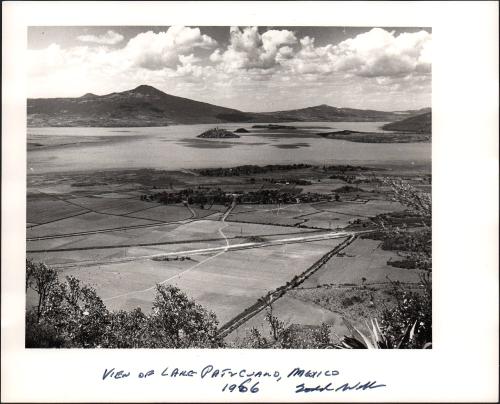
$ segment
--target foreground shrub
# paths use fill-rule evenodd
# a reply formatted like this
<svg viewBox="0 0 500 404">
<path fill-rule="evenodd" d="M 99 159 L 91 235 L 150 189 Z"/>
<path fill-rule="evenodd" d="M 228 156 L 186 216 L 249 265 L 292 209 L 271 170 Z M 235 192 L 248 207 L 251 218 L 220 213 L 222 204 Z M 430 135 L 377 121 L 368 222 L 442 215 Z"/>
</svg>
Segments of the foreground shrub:
<svg viewBox="0 0 500 404">
<path fill-rule="evenodd" d="M 422 275 L 422 284 L 420 289 L 416 291 L 407 290 L 397 284 L 394 285 L 394 292 L 396 299 L 396 303 L 395 307 L 383 311 L 381 324 L 386 333 L 394 340 L 397 336 L 402 334 L 405 330 L 413 324 L 415 325 L 414 338 L 409 343 L 408 348 L 420 348 L 432 342 L 432 290 L 429 275 Z"/>
<path fill-rule="evenodd" d="M 57 330 L 51 325 L 45 322 L 39 323 L 36 313 L 32 310 L 29 310 L 26 314 L 25 343 L 25 348 L 60 348 L 64 346 L 65 342 L 62 336 L 58 335 Z"/>
<path fill-rule="evenodd" d="M 328 325 L 324 323 L 319 326 L 301 326 L 293 324 L 291 325 L 287 324 L 274 315 L 272 306 L 267 307 L 266 318 L 266 322 L 269 327 L 267 335 L 263 334 L 256 328 L 252 328 L 247 334 L 243 341 L 237 344 L 237 347 L 244 348 L 263 349 L 267 348 L 276 349 L 284 349 L 331 348 L 333 343 L 330 339 L 330 330 Z"/>
<path fill-rule="evenodd" d="M 147 314 L 138 308 L 129 312 L 125 311 L 110 312 L 92 287 L 81 284 L 79 280 L 68 276 L 64 282 L 59 281 L 56 271 L 45 265 L 26 260 L 26 290 L 31 289 L 36 293 L 36 304 L 26 311 L 26 348 L 37 348 L 75 347 L 82 348 L 186 348 L 190 347 L 207 348 L 216 348 L 222 346 L 223 342 L 217 335 L 217 321 L 215 315 L 194 302 L 177 288 L 169 285 L 157 285 L 157 292 L 151 313 Z"/>
<path fill-rule="evenodd" d="M 417 322 L 407 326 L 400 334 L 395 335 L 382 330 L 379 325 L 377 319 L 371 319 L 371 326 L 366 322 L 367 332 L 362 332 L 351 324 L 348 320 L 344 318 L 344 322 L 351 333 L 350 337 L 345 335 L 341 342 L 334 345 L 334 348 L 343 349 L 403 349 L 416 348 L 415 343 L 415 330 Z M 426 348 L 430 347 L 430 343 L 417 347 L 420 348 Z"/>
</svg>

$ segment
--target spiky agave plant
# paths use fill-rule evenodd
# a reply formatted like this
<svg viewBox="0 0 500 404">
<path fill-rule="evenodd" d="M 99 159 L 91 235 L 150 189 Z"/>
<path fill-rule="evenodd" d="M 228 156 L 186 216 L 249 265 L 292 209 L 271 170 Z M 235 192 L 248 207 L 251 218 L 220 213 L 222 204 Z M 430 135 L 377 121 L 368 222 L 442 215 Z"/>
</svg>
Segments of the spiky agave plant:
<svg viewBox="0 0 500 404">
<path fill-rule="evenodd" d="M 404 349 L 408 347 L 409 342 L 413 340 L 417 321 L 407 327 L 402 335 L 395 341 L 394 341 L 386 336 L 379 327 L 377 319 L 370 319 L 371 326 L 365 321 L 368 332 L 367 334 L 362 332 L 351 324 L 347 319 L 343 318 L 345 324 L 351 334 L 350 336 L 344 336 L 342 341 L 333 346 L 338 349 Z M 431 347 L 430 342 L 423 347 L 423 349 L 427 349 Z"/>
</svg>

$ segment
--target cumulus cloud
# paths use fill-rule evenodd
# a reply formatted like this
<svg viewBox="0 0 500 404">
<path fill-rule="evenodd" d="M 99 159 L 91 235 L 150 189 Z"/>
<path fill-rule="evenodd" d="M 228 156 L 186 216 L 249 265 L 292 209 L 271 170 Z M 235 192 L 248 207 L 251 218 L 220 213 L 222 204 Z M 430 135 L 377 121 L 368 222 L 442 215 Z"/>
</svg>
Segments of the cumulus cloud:
<svg viewBox="0 0 500 404">
<path fill-rule="evenodd" d="M 287 44 L 296 44 L 297 40 L 293 32 L 286 30 L 269 30 L 261 35 L 262 42 L 262 46 L 266 53 L 271 54 L 275 54 L 280 46 Z"/>
<path fill-rule="evenodd" d="M 202 59 L 198 57 L 195 57 L 194 54 L 189 54 L 191 55 L 179 55 L 179 60 L 182 65 L 199 63 L 200 61 L 201 63 Z"/>
<path fill-rule="evenodd" d="M 182 55 L 179 56 L 180 64 L 176 66 L 176 70 L 170 72 L 171 77 L 182 77 L 188 80 L 193 81 L 197 81 L 202 82 L 197 79 L 205 79 L 213 75 L 214 71 L 213 67 L 209 66 L 204 66 L 197 64 L 202 61 L 202 59 L 194 56 L 194 53 L 186 56 Z"/>
<path fill-rule="evenodd" d="M 247 27 L 242 30 L 238 27 L 230 27 L 230 42 L 226 50 L 217 49 L 210 57 L 210 60 L 215 63 L 220 63 L 222 68 L 226 71 L 232 71 L 254 69 L 269 69 L 279 65 L 284 55 L 289 56 L 290 47 L 282 52 L 281 49 L 285 45 L 291 45 L 296 43 L 297 39 L 292 31 L 286 30 L 269 30 L 261 35 L 258 31 L 258 27 Z"/>
<path fill-rule="evenodd" d="M 393 31 L 389 32 L 379 28 L 375 28 L 366 33 L 360 34 L 354 38 L 345 40 L 333 48 L 331 58 L 335 70 L 346 71 L 362 77 L 381 77 L 402 76 L 414 73 L 429 73 L 431 67 L 430 48 L 431 34 L 425 31 L 413 33 L 402 33 L 396 36 Z"/>
<path fill-rule="evenodd" d="M 82 35 L 77 37 L 78 40 L 84 42 L 88 42 L 100 44 L 105 45 L 114 45 L 120 42 L 125 38 L 120 34 L 109 29 L 105 34 L 99 35 Z"/>
<path fill-rule="evenodd" d="M 193 28 L 178 26 L 172 26 L 165 32 L 155 33 L 151 31 L 139 34 L 128 42 L 123 52 L 132 63 L 137 66 L 152 70 L 158 70 L 165 67 L 174 68 L 180 61 L 179 57 L 189 54 L 196 48 L 201 48 L 210 49 L 216 46 L 218 42 L 206 35 L 202 35 L 199 28 Z"/>
<path fill-rule="evenodd" d="M 283 63 L 286 68 L 292 73 L 299 74 L 323 74 L 330 73 L 334 70 L 331 64 L 330 57 L 332 46 L 331 44 L 321 47 L 315 47 L 315 39 L 308 36 L 300 39 L 300 50 L 290 57 L 288 61 Z"/>
<path fill-rule="evenodd" d="M 290 59 L 293 57 L 294 52 L 293 48 L 292 48 L 288 46 L 282 46 L 278 51 L 277 57 L 277 61 L 283 60 Z"/>
</svg>

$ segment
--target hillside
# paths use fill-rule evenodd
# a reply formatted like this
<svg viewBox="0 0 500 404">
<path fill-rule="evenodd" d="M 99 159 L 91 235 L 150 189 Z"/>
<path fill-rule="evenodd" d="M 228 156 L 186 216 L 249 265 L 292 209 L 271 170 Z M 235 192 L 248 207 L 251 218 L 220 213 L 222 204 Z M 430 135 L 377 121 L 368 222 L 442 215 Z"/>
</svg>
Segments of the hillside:
<svg viewBox="0 0 500 404">
<path fill-rule="evenodd" d="M 28 99 L 27 111 L 28 115 L 28 126 L 71 126 L 112 127 L 163 126 L 175 124 L 217 123 L 221 121 L 228 122 L 234 121 L 241 122 L 250 121 L 252 116 L 236 110 L 174 96 L 165 93 L 150 86 L 142 85 L 132 90 L 99 96 L 89 93 L 77 98 Z"/>
<path fill-rule="evenodd" d="M 432 131 L 432 112 L 427 112 L 422 114 L 414 116 L 398 121 L 387 124 L 382 127 L 385 130 L 417 133 L 430 134 Z"/>
<path fill-rule="evenodd" d="M 164 126 L 176 124 L 223 123 L 228 122 L 291 122 L 295 121 L 324 122 L 350 121 L 355 122 L 384 121 L 396 121 L 405 116 L 413 116 L 417 111 L 409 111 L 389 112 L 335 107 L 324 105 L 292 110 L 261 113 L 245 112 L 167 94 L 151 86 L 142 85 L 134 89 L 100 96 L 90 93 L 74 98 L 40 98 L 27 100 L 27 121 L 29 127 L 131 127 Z"/>
</svg>

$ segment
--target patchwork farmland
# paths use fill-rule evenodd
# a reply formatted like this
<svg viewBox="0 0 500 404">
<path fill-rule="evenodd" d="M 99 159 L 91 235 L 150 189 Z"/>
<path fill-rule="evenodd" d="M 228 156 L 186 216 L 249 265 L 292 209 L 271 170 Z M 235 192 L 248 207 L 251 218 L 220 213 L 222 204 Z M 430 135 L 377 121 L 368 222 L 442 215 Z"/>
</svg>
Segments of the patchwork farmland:
<svg viewBox="0 0 500 404">
<path fill-rule="evenodd" d="M 404 214 L 405 206 L 393 201 L 388 190 L 366 180 L 366 169 L 362 169 L 363 184 L 353 187 L 338 179 L 330 180 L 333 171 L 313 167 L 300 170 L 300 176 L 308 178 L 310 185 L 283 185 L 284 178 L 294 178 L 298 173 L 291 169 L 261 175 L 230 177 L 203 176 L 196 172 L 144 170 L 116 172 L 32 175 L 28 177 L 27 212 L 27 258 L 42 261 L 59 271 L 60 278 L 70 275 L 93 287 L 110 310 L 129 310 L 139 307 L 147 313 L 151 308 L 157 283 L 175 285 L 202 306 L 214 312 L 221 326 L 234 324 L 225 339 L 231 343 L 239 341 L 253 328 L 262 329 L 266 327 L 265 310 L 251 310 L 262 297 L 273 296 L 273 311 L 289 323 L 304 326 L 330 325 L 332 333 L 342 335 L 345 331 L 342 316 L 358 323 L 360 310 L 366 315 L 374 315 L 391 302 L 388 279 L 418 285 L 419 272 L 390 266 L 387 262 L 397 258 L 397 252 L 381 250 L 381 241 L 367 238 L 373 229 L 373 219 L 380 215 Z M 294 197 L 288 203 L 262 199 L 274 194 L 261 193 L 281 190 Z M 173 198 L 180 193 L 185 200 L 162 204 L 163 194 Z M 158 187 L 158 175 L 176 187 Z M 249 202 L 244 195 L 250 192 L 261 201 Z M 408 178 L 418 184 L 421 173 L 416 172 Z M 328 256 L 312 273 L 307 272 L 325 256 Z M 209 200 L 197 201 L 198 195 L 208 195 Z M 373 169 L 376 175 L 386 174 L 381 170 Z M 333 291 L 339 299 L 330 298 Z"/>
</svg>

